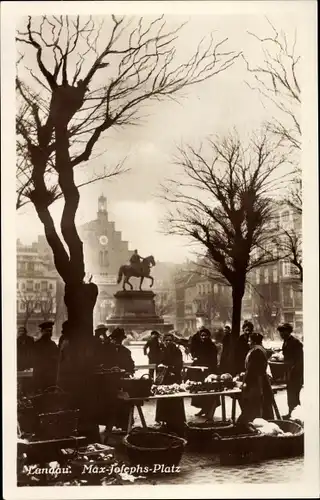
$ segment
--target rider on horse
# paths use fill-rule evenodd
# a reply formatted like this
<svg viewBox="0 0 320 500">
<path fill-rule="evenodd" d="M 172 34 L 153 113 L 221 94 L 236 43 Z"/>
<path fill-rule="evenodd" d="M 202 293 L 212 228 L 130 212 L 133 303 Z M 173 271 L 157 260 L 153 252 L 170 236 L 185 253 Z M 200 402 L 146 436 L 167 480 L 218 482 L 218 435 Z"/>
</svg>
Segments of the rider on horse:
<svg viewBox="0 0 320 500">
<path fill-rule="evenodd" d="M 133 268 L 139 272 L 141 271 L 141 263 L 143 259 L 138 253 L 138 250 L 136 249 L 133 254 L 130 258 L 130 263 Z"/>
</svg>

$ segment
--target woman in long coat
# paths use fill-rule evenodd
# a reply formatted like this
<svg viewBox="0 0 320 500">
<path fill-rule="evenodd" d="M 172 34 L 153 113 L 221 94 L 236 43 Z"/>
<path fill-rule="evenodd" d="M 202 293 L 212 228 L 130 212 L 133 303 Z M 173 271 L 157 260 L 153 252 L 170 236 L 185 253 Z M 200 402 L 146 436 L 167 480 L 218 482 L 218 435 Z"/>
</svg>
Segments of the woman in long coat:
<svg viewBox="0 0 320 500">
<path fill-rule="evenodd" d="M 243 380 L 241 404 L 242 412 L 239 418 L 240 423 L 246 423 L 251 422 L 256 418 L 262 418 L 266 420 L 271 420 L 274 416 L 272 403 L 273 401 L 273 395 L 269 379 L 267 374 L 268 360 L 266 352 L 262 345 L 263 335 L 256 333 L 252 333 L 249 337 L 249 343 L 250 349 L 245 360 L 245 375 Z"/>
<path fill-rule="evenodd" d="M 202 366 L 208 368 L 208 374 L 217 374 L 218 370 L 217 356 L 218 352 L 216 345 L 211 339 L 211 335 L 209 330 L 205 328 L 200 330 L 200 340 L 197 349 L 197 356 L 194 360 L 194 366 Z M 197 397 L 193 397 L 191 401 L 192 406 L 202 409 L 197 414 L 197 416 L 204 415 L 208 418 L 213 418 L 214 411 L 220 404 L 220 398 L 216 396 L 205 396 L 203 397 L 199 396 Z"/>
<path fill-rule="evenodd" d="M 181 351 L 175 344 L 173 340 L 173 335 L 167 334 L 164 338 L 164 346 L 161 352 L 159 368 L 164 369 L 165 373 L 162 383 L 164 385 L 169 385 L 175 383 L 181 383 L 182 379 L 181 373 L 183 366 L 183 359 Z M 156 413 L 156 421 L 166 424 L 168 429 L 179 434 L 183 433 L 184 425 L 186 420 L 183 399 L 178 397 L 177 399 L 165 400 L 167 399 L 157 400 Z"/>
</svg>

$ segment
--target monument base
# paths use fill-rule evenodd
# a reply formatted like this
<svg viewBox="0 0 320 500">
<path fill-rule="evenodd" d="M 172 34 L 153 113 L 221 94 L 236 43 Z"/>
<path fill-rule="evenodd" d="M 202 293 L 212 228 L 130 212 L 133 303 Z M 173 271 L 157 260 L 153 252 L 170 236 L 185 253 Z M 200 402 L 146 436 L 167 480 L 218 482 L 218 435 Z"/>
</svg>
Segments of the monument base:
<svg viewBox="0 0 320 500">
<path fill-rule="evenodd" d="M 128 332 L 130 331 L 143 332 L 147 330 L 156 330 L 161 333 L 165 333 L 173 329 L 173 324 L 165 324 L 163 318 L 162 318 L 156 314 L 155 299 L 155 294 L 151 291 L 143 291 L 133 290 L 131 291 L 120 291 L 115 294 L 115 311 L 113 316 L 106 321 L 106 325 L 109 327 L 122 327 Z"/>
</svg>

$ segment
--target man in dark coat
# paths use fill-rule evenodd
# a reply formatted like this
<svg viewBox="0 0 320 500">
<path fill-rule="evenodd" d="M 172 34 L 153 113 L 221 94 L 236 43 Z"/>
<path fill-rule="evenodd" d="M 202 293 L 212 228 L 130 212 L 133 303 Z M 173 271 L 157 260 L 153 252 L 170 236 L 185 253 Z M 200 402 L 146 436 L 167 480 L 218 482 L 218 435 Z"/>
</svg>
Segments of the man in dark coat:
<svg viewBox="0 0 320 500">
<path fill-rule="evenodd" d="M 288 418 L 296 406 L 300 405 L 300 394 L 303 384 L 303 345 L 297 338 L 292 335 L 293 329 L 289 323 L 286 323 L 279 325 L 278 330 L 283 341 L 282 351 L 284 357 L 284 361 L 287 365 L 287 398 L 289 411 Z"/>
<path fill-rule="evenodd" d="M 18 371 L 22 371 L 27 369 L 32 368 L 33 362 L 33 355 L 34 339 L 28 335 L 25 327 L 18 327 L 17 348 L 17 367 Z"/>
<path fill-rule="evenodd" d="M 230 359 L 231 337 L 231 329 L 229 325 L 224 326 L 224 335 L 222 341 L 222 351 L 220 359 L 219 368 L 220 373 L 230 373 Z"/>
<path fill-rule="evenodd" d="M 235 370 L 232 370 L 237 374 L 241 374 L 239 373 L 245 372 L 245 360 L 250 348 L 249 343 L 249 335 L 253 333 L 253 323 L 249 321 L 245 321 L 242 328 L 243 330 L 243 334 L 239 338 L 236 345 L 235 356 Z"/>
<path fill-rule="evenodd" d="M 217 364 L 217 357 L 218 351 L 216 345 L 211 339 L 211 334 L 209 330 L 205 328 L 201 328 L 200 333 L 200 341 L 197 350 L 197 358 L 194 359 L 194 365 L 208 368 L 208 374 L 217 374 L 218 369 Z M 202 409 L 195 415 L 198 416 L 205 415 L 209 419 L 213 419 L 213 416 L 216 409 L 220 404 L 220 398 L 215 396 L 210 397 L 206 396 L 202 397 L 194 397 L 191 401 L 192 406 Z"/>
<path fill-rule="evenodd" d="M 133 375 L 135 367 L 132 357 L 130 349 L 129 349 L 121 344 L 126 337 L 124 329 L 120 328 L 115 328 L 109 337 L 111 342 L 114 347 L 114 354 L 113 352 L 114 359 L 113 366 L 116 366 L 126 372 L 126 377 Z M 120 429 L 127 430 L 129 418 L 130 410 L 130 403 L 123 401 L 117 400 L 114 415 L 114 425 Z"/>
<path fill-rule="evenodd" d="M 54 323 L 51 321 L 47 321 L 40 324 L 39 326 L 41 333 L 41 338 L 34 343 L 33 379 L 34 387 L 35 391 L 43 391 L 49 387 L 56 385 L 57 379 L 57 367 L 59 350 L 56 344 L 51 338 Z"/>
<path fill-rule="evenodd" d="M 273 396 L 271 387 L 267 372 L 268 363 L 267 354 L 262 345 L 263 336 L 258 333 L 251 333 L 249 336 L 249 351 L 245 360 L 245 373 L 243 381 L 241 401 L 241 408 L 242 412 L 239 418 L 239 423 L 247 424 L 257 418 L 262 418 L 266 420 L 271 420 L 274 418 L 273 409 Z"/>
<path fill-rule="evenodd" d="M 144 355 L 148 355 L 149 364 L 156 364 L 156 367 L 159 363 L 161 352 L 161 347 L 162 345 L 160 341 L 160 336 L 159 332 L 155 331 L 151 331 L 151 336 L 146 343 L 143 350 L 144 351 Z M 152 380 L 154 380 L 154 375 L 155 371 L 154 369 L 150 369 L 149 371 L 149 375 Z"/>
<path fill-rule="evenodd" d="M 192 358 L 194 359 L 198 357 L 199 350 L 199 346 L 201 342 L 200 335 L 200 330 L 190 337 L 189 342 L 189 350 Z"/>
<path fill-rule="evenodd" d="M 125 370 L 128 375 L 133 375 L 135 367 L 132 357 L 130 349 L 121 344 L 126 337 L 126 335 L 123 328 L 115 328 L 109 337 L 111 342 L 114 346 L 114 362 L 113 366 L 117 366 L 121 369 Z"/>
</svg>

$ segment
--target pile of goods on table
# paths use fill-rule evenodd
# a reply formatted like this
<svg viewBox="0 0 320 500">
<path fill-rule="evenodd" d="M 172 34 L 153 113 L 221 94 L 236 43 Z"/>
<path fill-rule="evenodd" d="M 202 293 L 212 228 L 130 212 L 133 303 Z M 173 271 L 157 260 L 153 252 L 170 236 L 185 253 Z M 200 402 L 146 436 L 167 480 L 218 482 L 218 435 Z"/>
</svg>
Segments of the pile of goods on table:
<svg viewBox="0 0 320 500">
<path fill-rule="evenodd" d="M 196 382 L 186 381 L 187 389 L 190 393 L 207 392 L 218 392 L 234 388 L 237 382 L 233 379 L 232 374 L 226 373 L 221 375 L 211 374 L 207 376 L 203 382 Z"/>
<path fill-rule="evenodd" d="M 180 384 L 174 383 L 176 384 L 166 385 L 152 385 L 151 390 L 151 394 L 154 395 L 168 395 L 175 394 L 183 392 L 187 392 L 188 388 L 187 384 Z"/>
<path fill-rule="evenodd" d="M 233 379 L 232 375 L 227 373 L 220 375 L 212 374 L 207 376 L 203 381 L 192 381 L 188 380 L 182 384 L 160 385 L 152 385 L 151 390 L 151 395 L 166 395 L 177 394 L 183 392 L 188 392 L 192 394 L 202 392 L 216 392 L 230 389 L 235 388 L 237 380 Z"/>
</svg>

